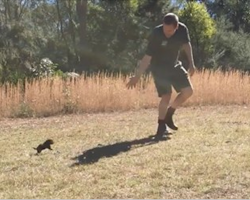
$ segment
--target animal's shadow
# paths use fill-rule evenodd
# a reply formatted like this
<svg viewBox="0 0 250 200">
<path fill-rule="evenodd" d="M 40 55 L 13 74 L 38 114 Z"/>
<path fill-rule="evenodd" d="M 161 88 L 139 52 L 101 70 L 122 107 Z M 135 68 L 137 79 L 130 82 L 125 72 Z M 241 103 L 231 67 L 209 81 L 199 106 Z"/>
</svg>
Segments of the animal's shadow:
<svg viewBox="0 0 250 200">
<path fill-rule="evenodd" d="M 100 145 L 91 149 L 85 151 L 80 155 L 77 156 L 71 159 L 76 160 L 76 162 L 71 166 L 81 165 L 92 164 L 99 161 L 100 158 L 106 157 L 110 157 L 115 156 L 122 152 L 126 152 L 133 149 L 149 145 L 156 144 L 156 143 L 170 139 L 168 136 L 164 136 L 160 138 L 158 138 L 154 136 L 149 136 L 149 137 L 136 140 L 128 141 L 121 142 L 104 146 Z M 170 135 L 170 133 L 167 134 Z"/>
</svg>

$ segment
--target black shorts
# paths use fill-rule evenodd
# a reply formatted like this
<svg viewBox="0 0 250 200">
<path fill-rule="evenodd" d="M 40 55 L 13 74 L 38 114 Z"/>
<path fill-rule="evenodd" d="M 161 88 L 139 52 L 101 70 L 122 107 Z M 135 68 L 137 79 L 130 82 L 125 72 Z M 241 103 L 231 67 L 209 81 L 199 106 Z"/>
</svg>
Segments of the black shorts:
<svg viewBox="0 0 250 200">
<path fill-rule="evenodd" d="M 181 89 L 188 87 L 191 87 L 191 84 L 188 73 L 184 67 L 180 65 L 176 66 L 171 72 L 164 74 L 160 74 L 156 75 L 156 73 L 153 73 L 154 82 L 158 93 L 158 96 L 161 97 L 162 95 L 172 93 L 172 87 L 174 88 L 177 93 L 179 93 Z"/>
</svg>

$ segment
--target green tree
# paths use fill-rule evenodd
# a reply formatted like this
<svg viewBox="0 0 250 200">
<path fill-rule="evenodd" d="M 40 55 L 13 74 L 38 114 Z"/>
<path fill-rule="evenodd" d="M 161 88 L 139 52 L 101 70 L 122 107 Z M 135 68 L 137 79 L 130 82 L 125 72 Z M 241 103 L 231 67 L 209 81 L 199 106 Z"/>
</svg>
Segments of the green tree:
<svg viewBox="0 0 250 200">
<path fill-rule="evenodd" d="M 217 18 L 225 17 L 229 23 L 230 22 L 231 22 L 233 26 L 231 27 L 233 31 L 238 31 L 241 29 L 245 32 L 250 32 L 250 1 L 248 0 L 216 0 L 212 1 L 207 1 L 206 4 L 209 11 L 213 17 L 219 19 Z"/>
<path fill-rule="evenodd" d="M 179 13 L 180 21 L 187 25 L 190 35 L 193 47 L 194 56 L 196 63 L 198 67 L 202 67 L 207 64 L 207 62 L 211 53 L 213 47 L 212 44 L 212 39 L 216 32 L 216 28 L 214 20 L 211 18 L 204 4 L 199 3 L 195 2 L 191 2 L 185 4 L 184 8 L 179 11 Z"/>
<path fill-rule="evenodd" d="M 235 31 L 229 31 L 230 27 L 234 26 L 226 21 L 228 20 L 221 18 L 221 19 L 217 19 L 218 28 L 215 36 L 213 39 L 213 53 L 211 56 L 211 63 L 213 63 L 213 67 L 218 68 L 218 67 L 223 69 L 224 70 L 229 70 L 233 68 L 245 71 L 250 71 L 250 53 L 249 55 L 250 47 L 250 39 L 249 34 L 242 31 L 237 32 Z"/>
<path fill-rule="evenodd" d="M 34 30 L 30 19 L 32 6 L 32 1 L 28 0 L 22 0 L 24 1 L 17 0 L 11 1 L 1 0 L 0 3 L 3 12 L 0 13 L 0 25 L 1 29 L 0 40 L 0 66 L 1 82 L 10 81 L 17 81 L 17 79 L 22 78 L 28 75 L 32 67 L 32 64 L 40 61 L 38 55 L 44 44 L 43 36 L 32 31 Z"/>
</svg>

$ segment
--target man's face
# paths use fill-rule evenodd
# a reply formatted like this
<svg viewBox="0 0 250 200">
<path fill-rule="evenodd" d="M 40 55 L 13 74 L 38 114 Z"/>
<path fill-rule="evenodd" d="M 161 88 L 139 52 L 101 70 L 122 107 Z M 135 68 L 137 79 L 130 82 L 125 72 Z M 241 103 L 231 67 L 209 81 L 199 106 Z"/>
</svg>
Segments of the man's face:
<svg viewBox="0 0 250 200">
<path fill-rule="evenodd" d="M 178 26 L 170 25 L 163 24 L 163 29 L 164 33 L 167 38 L 171 37 L 175 32 L 177 30 Z"/>
</svg>

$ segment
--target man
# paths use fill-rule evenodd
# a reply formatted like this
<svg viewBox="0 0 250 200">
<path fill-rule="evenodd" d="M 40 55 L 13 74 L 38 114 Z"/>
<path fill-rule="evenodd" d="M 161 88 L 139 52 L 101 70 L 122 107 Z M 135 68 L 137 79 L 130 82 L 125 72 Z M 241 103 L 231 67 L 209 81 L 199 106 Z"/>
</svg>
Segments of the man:
<svg viewBox="0 0 250 200">
<path fill-rule="evenodd" d="M 145 54 L 140 63 L 139 67 L 134 76 L 130 78 L 130 80 L 127 84 L 128 89 L 135 87 L 141 76 L 146 70 L 150 66 L 154 81 L 158 94 L 161 99 L 159 105 L 158 127 L 156 135 L 158 137 L 162 137 L 167 131 L 166 125 L 173 130 L 178 130 L 178 128 L 173 121 L 173 115 L 176 109 L 193 94 L 193 89 L 188 73 L 189 72 L 190 76 L 194 75 L 195 68 L 188 29 L 183 23 L 179 22 L 178 16 L 172 13 L 169 13 L 164 16 L 162 25 L 155 27 L 149 39 L 148 46 Z M 189 65 L 188 66 L 188 72 L 185 69 L 180 61 L 178 61 L 180 50 L 184 50 L 187 56 Z M 169 107 L 172 91 L 172 85 L 178 94 L 173 102 Z"/>
</svg>

